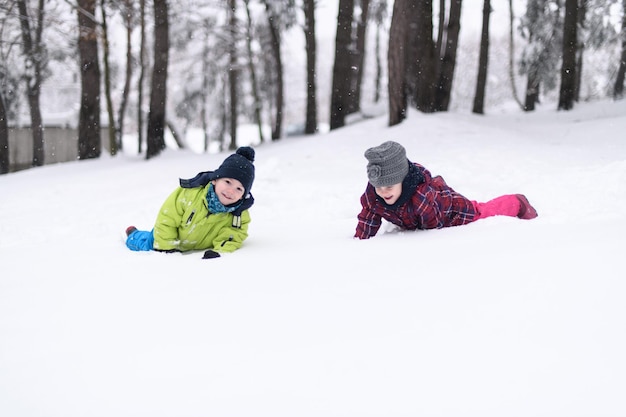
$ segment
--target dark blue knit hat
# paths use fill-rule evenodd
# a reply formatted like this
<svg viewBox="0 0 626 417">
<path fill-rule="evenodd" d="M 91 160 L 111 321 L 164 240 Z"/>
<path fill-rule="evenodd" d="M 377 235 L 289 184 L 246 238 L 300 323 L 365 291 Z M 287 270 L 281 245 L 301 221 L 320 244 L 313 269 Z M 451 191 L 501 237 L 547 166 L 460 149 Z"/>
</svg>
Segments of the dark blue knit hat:
<svg viewBox="0 0 626 417">
<path fill-rule="evenodd" d="M 245 190 L 246 194 L 249 193 L 253 183 L 255 175 L 255 168 L 253 164 L 255 156 L 255 152 L 253 148 L 248 146 L 244 146 L 237 149 L 236 153 L 229 156 L 225 159 L 218 169 L 214 171 L 214 178 L 231 178 L 236 179 L 241 182 Z"/>
</svg>

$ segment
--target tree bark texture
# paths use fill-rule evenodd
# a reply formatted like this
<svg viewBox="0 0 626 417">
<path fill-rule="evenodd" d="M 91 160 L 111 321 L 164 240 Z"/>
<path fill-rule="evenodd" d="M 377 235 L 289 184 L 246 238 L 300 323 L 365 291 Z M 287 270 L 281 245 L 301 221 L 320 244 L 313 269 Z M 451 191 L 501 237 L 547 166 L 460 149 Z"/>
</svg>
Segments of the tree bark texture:
<svg viewBox="0 0 626 417">
<path fill-rule="evenodd" d="M 413 8 L 416 25 L 415 51 L 416 55 L 410 58 L 416 62 L 415 73 L 408 74 L 408 76 L 415 79 L 416 91 L 414 91 L 414 100 L 416 108 L 422 112 L 427 113 L 432 113 L 435 109 L 435 92 L 437 85 L 437 78 L 436 71 L 438 56 L 435 51 L 435 46 L 433 38 L 433 25 L 432 0 L 424 0 L 417 3 L 417 7 Z"/>
<path fill-rule="evenodd" d="M 100 73 L 98 53 L 98 43 L 95 18 L 96 0 L 79 0 L 77 8 L 79 29 L 78 47 L 80 58 L 81 90 L 81 99 L 79 115 L 78 136 L 78 156 L 79 160 L 97 158 L 101 155 L 100 98 Z"/>
<path fill-rule="evenodd" d="M 622 99 L 624 94 L 624 85 L 626 69 L 626 0 L 623 0 L 623 9 L 621 33 L 622 47 L 621 53 L 621 57 L 619 66 L 614 87 L 613 95 L 614 99 Z"/>
<path fill-rule="evenodd" d="M 561 82 L 559 94 L 558 110 L 571 110 L 574 106 L 576 82 L 576 63 L 577 41 L 577 24 L 578 20 L 577 15 L 578 7 L 577 0 L 566 0 L 565 5 L 565 15 L 563 31 L 562 63 L 561 72 Z"/>
<path fill-rule="evenodd" d="M 347 114 L 352 114 L 360 111 L 361 87 L 363 77 L 365 58 L 366 35 L 367 33 L 369 4 L 370 0 L 361 0 L 361 14 L 358 20 L 355 22 L 356 26 L 355 52 L 353 55 L 353 63 L 351 67 L 351 83 Z"/>
<path fill-rule="evenodd" d="M 109 61 L 110 51 L 109 44 L 107 18 L 106 11 L 106 0 L 101 0 L 100 5 L 102 20 L 101 26 L 102 32 L 103 55 L 104 75 L 104 85 L 105 101 L 107 109 L 108 121 L 109 128 L 108 130 L 110 154 L 113 156 L 117 154 L 117 142 L 115 133 L 116 127 L 113 103 L 111 93 L 112 86 L 111 79 L 111 73 Z"/>
<path fill-rule="evenodd" d="M 44 165 L 45 154 L 44 147 L 43 125 L 40 104 L 40 95 L 42 80 L 42 72 L 45 66 L 44 58 L 45 52 L 42 42 L 43 21 L 45 0 L 39 0 L 37 9 L 38 13 L 33 29 L 31 26 L 31 19 L 29 15 L 25 0 L 19 0 L 17 4 L 19 11 L 24 55 L 26 60 L 25 65 L 26 69 L 24 78 L 26 86 L 31 122 L 31 129 L 33 137 L 33 153 L 32 166 L 40 166 Z"/>
<path fill-rule="evenodd" d="M 272 140 L 279 140 L 282 135 L 282 128 L 284 105 L 284 78 L 281 49 L 281 44 L 280 29 L 278 25 L 278 17 L 274 15 L 270 3 L 266 0 L 265 2 L 271 39 L 272 53 L 275 62 L 276 78 L 276 84 L 275 111 L 274 124 L 272 130 Z"/>
<path fill-rule="evenodd" d="M 462 0 L 451 0 L 449 17 L 446 30 L 445 47 L 439 69 L 439 79 L 435 97 L 435 109 L 438 111 L 447 111 L 449 107 L 455 68 L 456 64 L 456 60 L 460 30 L 460 24 Z"/>
<path fill-rule="evenodd" d="M 354 0 L 339 0 L 339 10 L 338 14 L 335 47 L 335 54 L 333 72 L 330 117 L 330 130 L 345 126 L 345 119 L 348 109 L 351 80 L 351 72 L 352 58 L 351 54 L 352 38 L 352 28 L 354 8 Z"/>
<path fill-rule="evenodd" d="M 147 144 L 146 159 L 149 159 L 159 154 L 165 147 L 164 135 L 166 123 L 166 108 L 167 76 L 169 56 L 169 30 L 168 7 L 167 0 L 153 0 L 155 25 L 154 30 L 154 65 L 152 75 L 150 102 L 150 107 L 148 116 L 147 135 Z"/>
<path fill-rule="evenodd" d="M 9 172 L 9 166 L 10 162 L 9 153 L 8 130 L 7 113 L 4 98 L 2 94 L 2 90 L 0 88 L 0 175 L 5 174 Z"/>
<path fill-rule="evenodd" d="M 304 0 L 304 4 L 305 26 L 304 30 L 306 46 L 307 66 L 306 72 L 307 76 L 306 95 L 307 99 L 306 104 L 306 113 L 304 134 L 312 134 L 316 133 L 318 129 L 317 104 L 316 64 L 316 49 L 317 51 L 316 37 L 315 0 Z"/>
<path fill-rule="evenodd" d="M 126 32 L 126 53 L 125 72 L 124 83 L 120 105 L 118 112 L 118 121 L 115 135 L 118 149 L 123 150 L 123 143 L 122 139 L 124 132 L 124 127 L 126 108 L 127 108 L 133 70 L 132 39 L 132 34 L 134 22 L 133 10 L 131 0 L 124 0 L 123 5 L 123 16 Z"/>
<path fill-rule="evenodd" d="M 253 103 L 254 120 L 257 125 L 259 140 L 262 144 L 264 141 L 262 115 L 262 101 L 260 97 L 256 71 L 254 55 L 252 47 L 253 34 L 252 25 L 252 19 L 249 6 L 249 0 L 244 0 L 247 19 L 246 22 L 246 46 L 248 58 L 248 70 L 250 77 L 251 87 L 251 91 Z M 203 95 L 205 94 L 206 88 L 203 88 Z"/>
<path fill-rule="evenodd" d="M 490 0 L 484 0 L 483 9 L 483 19 L 481 35 L 481 39 L 478 72 L 476 88 L 472 112 L 478 114 L 484 114 L 484 101 L 488 69 L 489 51 L 489 29 L 491 9 Z"/>
<path fill-rule="evenodd" d="M 394 2 L 392 18 L 389 32 L 388 61 L 389 126 L 393 126 L 399 124 L 406 118 L 407 110 L 406 71 L 406 36 L 408 24 L 407 15 L 409 0 L 395 0 Z"/>
<path fill-rule="evenodd" d="M 237 57 L 237 35 L 236 0 L 229 0 L 229 5 L 228 9 L 229 13 L 229 31 L 230 35 L 229 50 L 229 67 L 228 71 L 229 79 L 229 94 L 230 126 L 229 131 L 231 140 L 229 146 L 230 150 L 237 150 L 237 134 L 238 112 L 238 106 L 237 87 L 239 72 Z"/>
</svg>

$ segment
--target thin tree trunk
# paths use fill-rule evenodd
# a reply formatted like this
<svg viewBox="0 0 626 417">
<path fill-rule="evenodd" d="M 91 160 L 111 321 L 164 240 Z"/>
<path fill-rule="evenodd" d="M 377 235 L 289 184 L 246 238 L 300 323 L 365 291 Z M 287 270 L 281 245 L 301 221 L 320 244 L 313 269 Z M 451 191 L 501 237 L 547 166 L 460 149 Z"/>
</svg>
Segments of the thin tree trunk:
<svg viewBox="0 0 626 417">
<path fill-rule="evenodd" d="M 613 96 L 615 100 L 622 99 L 623 97 L 624 85 L 626 70 L 626 0 L 623 0 L 623 10 L 621 30 L 622 47 L 620 63 L 615 82 Z"/>
<path fill-rule="evenodd" d="M 251 79 L 251 86 L 254 105 L 254 116 L 258 129 L 259 139 L 262 144 L 264 140 L 261 111 L 262 107 L 262 102 L 260 98 L 255 67 L 255 61 L 251 43 L 253 38 L 252 27 L 252 21 L 249 6 L 249 0 L 244 0 L 247 17 L 246 34 L 247 32 L 246 41 L 248 60 L 248 69 Z"/>
<path fill-rule="evenodd" d="M 203 135 L 203 149 L 205 153 L 209 150 L 208 112 L 207 105 L 209 85 L 209 61 L 210 57 L 209 52 L 209 47 L 210 23 L 209 19 L 205 19 L 203 27 L 204 31 L 204 39 L 202 57 L 202 77 L 201 100 L 201 119 Z"/>
<path fill-rule="evenodd" d="M 169 31 L 168 8 L 167 0 L 154 0 L 153 4 L 154 8 L 154 63 L 152 75 L 150 102 L 150 108 L 148 116 L 147 137 L 147 143 L 146 160 L 158 155 L 165 147 L 165 142 L 164 137 L 166 122 L 166 108 L 167 76 L 169 56 Z"/>
<path fill-rule="evenodd" d="M 435 46 L 432 35 L 433 31 L 433 26 L 432 21 L 433 17 L 431 0 L 425 0 L 420 2 L 413 9 L 415 14 L 417 29 L 415 42 L 416 46 L 415 50 L 416 56 L 412 57 L 416 63 L 415 74 L 410 73 L 409 76 L 416 80 L 416 91 L 414 91 L 415 103 L 417 109 L 425 113 L 430 113 L 435 111 L 435 97 L 437 85 L 437 78 L 436 69 L 438 58 L 435 51 Z"/>
<path fill-rule="evenodd" d="M 351 70 L 352 60 L 351 56 L 352 36 L 352 28 L 354 8 L 354 0 L 339 0 L 339 9 L 337 23 L 332 85 L 330 117 L 330 129 L 333 130 L 344 126 L 349 104 L 349 97 L 351 82 Z"/>
<path fill-rule="evenodd" d="M 104 80 L 104 90 L 106 103 L 107 107 L 108 121 L 109 126 L 108 131 L 110 154 L 113 156 L 117 154 L 117 144 L 115 132 L 116 130 L 113 105 L 111 95 L 111 80 L 109 60 L 109 47 L 108 30 L 105 6 L 107 0 L 101 0 L 100 6 L 102 19 L 103 48 Z"/>
<path fill-rule="evenodd" d="M 581 88 L 582 82 L 582 73 L 584 58 L 585 44 L 581 41 L 577 41 L 576 62 L 576 69 L 575 84 L 574 99 L 577 103 L 580 99 Z M 579 0 L 579 7 L 577 12 L 577 16 L 578 28 L 585 29 L 585 22 L 588 0 Z"/>
<path fill-rule="evenodd" d="M 2 89 L 0 89 L 0 175 L 8 173 L 10 168 L 8 129 L 7 115 Z"/>
<path fill-rule="evenodd" d="M 524 106 L 518 96 L 515 77 L 514 64 L 515 53 L 514 48 L 514 32 L 513 28 L 514 24 L 514 17 L 513 0 L 509 0 L 509 66 L 509 79 L 511 84 L 512 94 L 514 99 L 518 104 L 522 110 L 525 110 Z"/>
<path fill-rule="evenodd" d="M 275 61 L 276 79 L 275 116 L 274 125 L 272 131 L 272 140 L 278 140 L 282 135 L 282 128 L 284 105 L 284 90 L 283 69 L 281 53 L 281 43 L 280 28 L 278 24 L 278 18 L 273 14 L 272 9 L 268 0 L 264 0 L 267 12 L 269 31 L 270 29 L 272 51 Z"/>
<path fill-rule="evenodd" d="M 478 114 L 484 114 L 484 101 L 488 69 L 489 47 L 489 23 L 491 11 L 490 0 L 484 0 L 483 11 L 483 23 L 481 35 L 481 42 L 478 74 L 475 94 L 472 112 Z"/>
<path fill-rule="evenodd" d="M 437 35 L 436 44 L 435 51 L 436 49 L 437 63 L 436 72 L 438 75 L 441 71 L 441 66 L 444 55 L 443 45 L 445 44 L 445 30 L 444 30 L 446 22 L 445 16 L 446 14 L 446 0 L 439 0 L 439 14 Z"/>
<path fill-rule="evenodd" d="M 78 137 L 78 156 L 79 160 L 98 158 L 101 153 L 100 96 L 100 71 L 98 53 L 98 43 L 95 18 L 96 0 L 79 0 L 78 15 L 79 31 L 78 46 L 80 58 L 81 88 L 81 100 L 79 116 Z"/>
<path fill-rule="evenodd" d="M 128 103 L 128 99 L 130 92 L 130 87 L 132 76 L 132 65 L 133 61 L 132 52 L 133 11 L 131 0 L 124 0 L 123 17 L 126 28 L 126 59 L 124 85 L 119 109 L 118 110 L 118 122 L 116 132 L 116 141 L 119 150 L 123 149 L 123 141 L 125 114 Z"/>
<path fill-rule="evenodd" d="M 535 111 L 535 105 L 539 100 L 539 81 L 536 68 L 534 67 L 528 72 L 527 79 L 526 94 L 525 99 L 525 103 L 523 109 L 525 111 Z"/>
<path fill-rule="evenodd" d="M 145 44 L 146 40 L 145 25 L 146 21 L 145 16 L 145 0 L 140 0 L 140 40 L 139 63 L 139 75 L 137 83 L 138 85 L 137 110 L 137 118 L 138 154 L 141 154 L 143 150 L 144 127 L 143 112 L 144 86 L 144 80 L 146 68 L 147 54 Z"/>
<path fill-rule="evenodd" d="M 229 77 L 229 97 L 230 103 L 229 107 L 230 111 L 230 134 L 231 140 L 228 149 L 233 150 L 237 149 L 237 125 L 238 117 L 237 110 L 238 106 L 237 87 L 238 77 L 239 73 L 237 61 L 236 38 L 237 29 L 236 8 L 236 0 L 229 0 L 229 29 L 230 33 L 229 56 L 229 67 L 228 71 Z"/>
<path fill-rule="evenodd" d="M 390 28 L 388 52 L 388 74 L 389 126 L 393 126 L 399 124 L 406 118 L 407 112 L 406 68 L 406 35 L 408 22 L 406 12 L 408 8 L 409 0 L 395 0 Z"/>
<path fill-rule="evenodd" d="M 561 76 L 561 83 L 559 95 L 558 110 L 571 110 L 574 105 L 575 94 L 576 70 L 577 31 L 577 11 L 578 7 L 577 0 L 566 0 L 565 5 L 565 15 L 563 35 L 562 61 Z"/>
<path fill-rule="evenodd" d="M 375 69 L 376 67 L 374 82 L 374 103 L 379 103 L 381 96 L 382 74 L 381 44 L 381 25 L 378 21 L 376 25 L 375 48 Z"/>
<path fill-rule="evenodd" d="M 446 32 L 445 50 L 440 64 L 438 85 L 436 90 L 435 103 L 435 109 L 438 111 L 448 111 L 455 69 L 459 35 L 460 31 L 460 25 L 462 0 L 451 0 L 450 11 Z"/>
<path fill-rule="evenodd" d="M 42 79 L 42 73 L 45 65 L 43 61 L 44 52 L 42 44 L 43 20 L 45 0 L 39 0 L 37 11 L 38 11 L 35 27 L 33 33 L 30 24 L 30 19 L 25 0 L 18 0 L 18 7 L 20 18 L 24 54 L 27 60 L 26 64 L 27 70 L 24 77 L 26 86 L 30 113 L 31 125 L 31 129 L 33 137 L 33 153 L 32 166 L 40 166 L 44 165 L 45 153 L 44 147 L 43 126 L 40 104 L 40 95 Z"/>
<path fill-rule="evenodd" d="M 355 47 L 356 52 L 353 56 L 354 64 L 351 72 L 352 76 L 348 108 L 348 114 L 356 113 L 360 111 L 361 93 L 361 86 L 364 72 L 365 54 L 366 37 L 369 20 L 368 14 L 369 12 L 369 0 L 361 0 L 361 4 L 362 12 L 359 20 L 357 23 Z"/>
<path fill-rule="evenodd" d="M 304 0 L 305 29 L 304 29 L 306 45 L 307 67 L 307 83 L 306 90 L 307 98 L 305 127 L 304 134 L 312 134 L 316 133 L 318 129 L 317 102 L 316 91 L 317 93 L 316 74 L 316 51 L 317 49 L 316 38 L 315 1 L 316 0 Z"/>
</svg>

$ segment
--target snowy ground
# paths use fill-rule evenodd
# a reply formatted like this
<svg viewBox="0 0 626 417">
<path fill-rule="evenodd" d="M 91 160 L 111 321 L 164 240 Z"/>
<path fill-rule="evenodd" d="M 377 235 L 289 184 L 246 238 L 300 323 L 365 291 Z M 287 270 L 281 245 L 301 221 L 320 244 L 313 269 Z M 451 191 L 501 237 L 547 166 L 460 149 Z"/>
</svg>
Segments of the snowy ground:
<svg viewBox="0 0 626 417">
<path fill-rule="evenodd" d="M 465 113 L 411 114 L 403 124 L 389 129 L 383 116 L 315 137 L 295 137 L 257 146 L 255 196 L 249 239 L 241 250 L 214 260 L 201 260 L 201 254 L 138 253 L 127 250 L 120 237 L 127 225 L 150 229 L 160 205 L 181 178 L 218 166 L 228 153 L 204 155 L 170 149 L 152 162 L 131 154 L 45 167 L 0 176 L 0 415 L 8 417 L 196 417 L 320 417 L 412 416 L 445 417 L 623 417 L 626 413 L 626 271 L 624 251 L 626 240 L 626 102 L 579 103 L 571 112 L 557 112 L 553 103 L 530 115 L 505 108 L 484 117 Z M 491 218 L 461 227 L 423 232 L 399 232 L 389 228 L 367 241 L 353 240 L 360 195 L 366 186 L 364 149 L 392 139 L 405 145 L 410 159 L 421 163 L 471 199 L 486 200 L 504 193 L 524 193 L 540 213 L 538 219 Z"/>
</svg>

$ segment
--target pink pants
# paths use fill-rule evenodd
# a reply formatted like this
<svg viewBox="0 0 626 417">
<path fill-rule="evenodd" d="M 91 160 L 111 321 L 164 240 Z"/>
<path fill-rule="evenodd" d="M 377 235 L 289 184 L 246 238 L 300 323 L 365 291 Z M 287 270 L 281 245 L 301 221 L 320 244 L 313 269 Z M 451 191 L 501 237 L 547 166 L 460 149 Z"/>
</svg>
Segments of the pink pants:
<svg viewBox="0 0 626 417">
<path fill-rule="evenodd" d="M 516 195 L 502 195 L 504 196 L 497 197 L 487 202 L 483 203 L 471 200 L 476 212 L 476 216 L 473 221 L 497 215 L 502 215 L 506 216 L 517 217 L 520 211 L 521 205 L 520 201 Z"/>
</svg>

